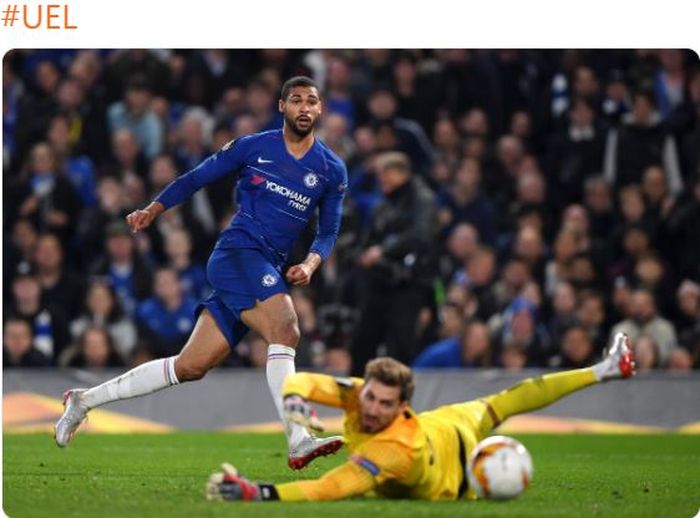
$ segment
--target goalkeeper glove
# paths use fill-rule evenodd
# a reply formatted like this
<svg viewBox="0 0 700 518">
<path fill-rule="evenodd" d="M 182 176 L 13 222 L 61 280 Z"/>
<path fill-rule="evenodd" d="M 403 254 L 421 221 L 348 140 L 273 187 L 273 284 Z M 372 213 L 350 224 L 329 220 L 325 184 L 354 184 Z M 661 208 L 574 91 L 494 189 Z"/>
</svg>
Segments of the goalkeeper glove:
<svg viewBox="0 0 700 518">
<path fill-rule="evenodd" d="M 303 426 L 317 432 L 322 432 L 324 427 L 320 420 L 316 411 L 309 403 L 306 399 L 296 394 L 292 394 L 285 397 L 283 401 L 284 413 L 286 420 Z"/>
<path fill-rule="evenodd" d="M 238 471 L 233 465 L 226 463 L 222 464 L 223 473 L 219 472 L 211 474 L 206 485 L 206 496 L 208 500 L 247 501 L 274 500 L 279 499 L 274 485 L 253 483 L 238 473 Z"/>
</svg>

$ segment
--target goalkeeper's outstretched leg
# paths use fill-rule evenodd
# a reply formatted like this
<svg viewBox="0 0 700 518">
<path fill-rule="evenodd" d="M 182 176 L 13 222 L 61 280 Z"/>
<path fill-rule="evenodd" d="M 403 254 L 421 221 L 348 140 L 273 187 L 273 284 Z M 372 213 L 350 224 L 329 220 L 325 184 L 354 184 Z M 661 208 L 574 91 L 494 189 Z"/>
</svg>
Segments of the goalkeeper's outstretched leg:
<svg viewBox="0 0 700 518">
<path fill-rule="evenodd" d="M 623 333 L 617 333 L 604 359 L 592 367 L 545 375 L 527 379 L 499 393 L 480 399 L 488 408 L 489 419 L 484 422 L 480 433 L 484 436 L 506 419 L 514 415 L 526 413 L 545 407 L 574 392 L 597 383 L 619 378 L 628 378 L 635 374 L 635 364 L 628 337 Z"/>
</svg>

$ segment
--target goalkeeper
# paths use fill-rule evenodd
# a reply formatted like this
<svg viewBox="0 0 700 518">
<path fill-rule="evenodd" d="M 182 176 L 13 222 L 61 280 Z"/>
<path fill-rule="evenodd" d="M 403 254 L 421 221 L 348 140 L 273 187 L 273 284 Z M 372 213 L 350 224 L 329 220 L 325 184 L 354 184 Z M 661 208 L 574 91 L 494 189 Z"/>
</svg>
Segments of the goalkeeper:
<svg viewBox="0 0 700 518">
<path fill-rule="evenodd" d="M 301 501 L 335 500 L 368 494 L 389 498 L 436 500 L 452 500 L 476 497 L 468 487 L 466 468 L 468 455 L 477 443 L 508 417 L 538 409 L 587 386 L 614 378 L 627 378 L 635 374 L 634 360 L 626 335 L 618 332 L 606 357 L 594 366 L 527 379 L 500 393 L 468 402 L 444 406 L 417 415 L 409 405 L 414 388 L 413 374 L 408 367 L 390 358 L 377 358 L 367 364 L 364 378 L 336 378 L 322 374 L 300 373 L 287 377 L 283 391 L 285 411 L 289 419 L 303 423 L 311 417 L 309 401 L 344 409 L 344 437 L 349 454 L 347 462 L 333 469 L 318 479 L 276 484 L 253 483 L 242 476 L 229 464 L 223 464 L 224 472 L 211 475 L 207 487 L 207 498 L 226 500 L 268 500 Z"/>
</svg>

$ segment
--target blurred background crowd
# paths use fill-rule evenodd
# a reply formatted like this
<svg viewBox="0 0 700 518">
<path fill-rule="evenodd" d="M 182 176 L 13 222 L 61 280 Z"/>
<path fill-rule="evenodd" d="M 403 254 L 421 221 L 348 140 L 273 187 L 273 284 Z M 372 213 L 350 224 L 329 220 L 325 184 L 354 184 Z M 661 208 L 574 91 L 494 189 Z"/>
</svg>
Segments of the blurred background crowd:
<svg viewBox="0 0 700 518">
<path fill-rule="evenodd" d="M 123 221 L 126 214 L 145 205 L 168 183 L 238 136 L 282 126 L 277 104 L 281 83 L 292 75 L 307 74 L 321 85 L 326 111 L 316 134 L 347 162 L 349 182 L 342 227 L 333 255 L 306 288 L 291 288 L 302 334 L 297 366 L 355 374 L 376 354 L 389 354 L 417 367 L 579 367 L 596 361 L 612 333 L 623 329 L 634 339 L 640 369 L 686 370 L 700 367 L 700 65 L 696 54 L 682 50 L 208 50 L 15 50 L 3 59 L 3 366 L 123 367 L 178 352 L 193 328 L 196 303 L 209 292 L 205 263 L 218 234 L 235 211 L 235 174 L 200 191 L 191 200 L 163 214 L 148 231 L 133 235 Z M 258 336 L 248 335 L 226 363 L 231 366 L 265 366 L 268 345 Z M 289 264 L 303 260 L 314 233 L 312 227 L 300 241 Z"/>
</svg>

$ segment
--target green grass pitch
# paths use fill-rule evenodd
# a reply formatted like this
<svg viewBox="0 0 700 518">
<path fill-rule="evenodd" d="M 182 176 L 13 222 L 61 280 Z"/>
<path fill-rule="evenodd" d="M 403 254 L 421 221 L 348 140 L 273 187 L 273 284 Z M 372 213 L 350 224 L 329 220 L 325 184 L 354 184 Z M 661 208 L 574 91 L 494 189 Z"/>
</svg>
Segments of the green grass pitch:
<svg viewBox="0 0 700 518">
<path fill-rule="evenodd" d="M 3 508 L 9 517 L 50 516 L 54 517 L 151 516 L 304 517 L 399 517 L 403 518 L 445 516 L 628 516 L 693 517 L 700 508 L 700 438 L 696 436 L 666 435 L 518 435 L 532 454 L 535 468 L 534 483 L 519 499 L 506 502 L 430 502 L 357 499 L 349 501 L 316 503 L 244 503 L 208 502 L 204 497 L 204 484 L 208 474 L 216 470 L 222 461 L 229 461 L 254 480 L 282 482 L 317 476 L 345 459 L 343 453 L 317 461 L 300 474 L 286 468 L 285 443 L 282 435 L 206 433 L 202 432 L 159 435 L 79 435 L 69 448 L 58 449 L 49 435 L 5 435 L 3 446 Z"/>
</svg>

